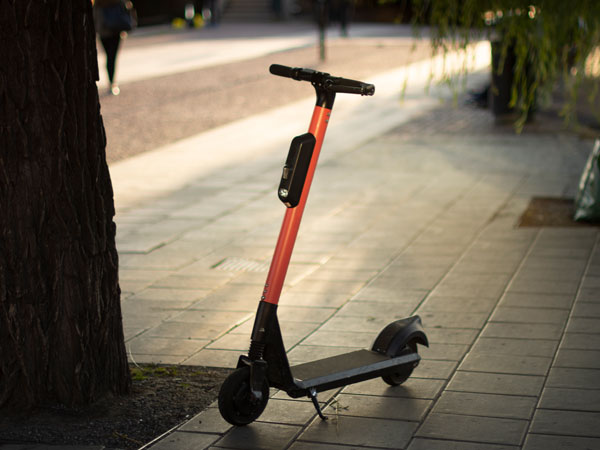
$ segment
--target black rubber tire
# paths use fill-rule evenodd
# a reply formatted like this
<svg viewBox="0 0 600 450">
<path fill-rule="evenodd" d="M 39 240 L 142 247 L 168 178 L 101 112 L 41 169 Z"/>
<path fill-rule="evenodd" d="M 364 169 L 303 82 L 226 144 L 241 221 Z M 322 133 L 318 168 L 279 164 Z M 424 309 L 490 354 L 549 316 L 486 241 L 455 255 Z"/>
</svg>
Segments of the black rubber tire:
<svg viewBox="0 0 600 450">
<path fill-rule="evenodd" d="M 264 380 L 262 388 L 262 400 L 253 399 L 250 389 L 250 369 L 248 366 L 237 369 L 226 378 L 221 387 L 218 398 L 218 404 L 220 412 L 223 418 L 232 425 L 241 426 L 247 425 L 257 419 L 263 412 L 267 404 L 269 396 L 269 388 L 267 380 Z"/>
<path fill-rule="evenodd" d="M 418 361 L 416 365 L 406 366 L 400 367 L 398 371 L 393 373 L 381 376 L 384 382 L 391 386 L 397 386 L 405 382 L 411 375 L 414 369 L 418 365 Z M 394 356 L 406 355 L 414 353 L 418 353 L 417 345 L 417 341 L 410 341 L 403 350 Z"/>
<path fill-rule="evenodd" d="M 405 382 L 409 378 L 412 373 L 414 368 L 410 367 L 411 368 L 401 370 L 387 375 L 383 375 L 382 378 L 384 382 L 391 386 L 396 386 L 401 384 Z"/>
</svg>

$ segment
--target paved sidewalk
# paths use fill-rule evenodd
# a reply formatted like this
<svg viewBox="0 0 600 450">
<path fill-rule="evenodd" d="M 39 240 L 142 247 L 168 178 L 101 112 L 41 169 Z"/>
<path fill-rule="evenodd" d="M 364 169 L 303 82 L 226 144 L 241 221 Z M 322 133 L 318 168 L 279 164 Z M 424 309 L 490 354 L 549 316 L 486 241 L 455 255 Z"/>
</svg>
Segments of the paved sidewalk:
<svg viewBox="0 0 600 450">
<path fill-rule="evenodd" d="M 391 389 L 378 379 L 320 394 L 329 422 L 321 422 L 308 400 L 292 400 L 275 391 L 260 420 L 244 428 L 231 428 L 221 419 L 215 405 L 150 446 L 153 450 L 217 448 L 334 450 L 352 448 L 464 449 L 473 450 L 600 448 L 600 400 L 599 329 L 600 246 L 598 228 L 517 228 L 515 224 L 533 196 L 572 196 L 592 142 L 557 133 L 527 132 L 520 136 L 494 126 L 487 112 L 442 106 L 359 145 L 330 150 L 336 155 L 327 159 L 327 138 L 279 310 L 285 344 L 293 364 L 369 346 L 378 332 L 390 321 L 416 313 L 421 315 L 432 347 L 420 349 L 424 360 L 404 386 Z M 252 321 L 284 209 L 275 196 L 283 155 L 278 162 L 268 155 L 216 169 L 159 200 L 118 213 L 124 317 L 128 351 L 132 361 L 233 367 L 240 353 L 247 351 Z"/>
</svg>

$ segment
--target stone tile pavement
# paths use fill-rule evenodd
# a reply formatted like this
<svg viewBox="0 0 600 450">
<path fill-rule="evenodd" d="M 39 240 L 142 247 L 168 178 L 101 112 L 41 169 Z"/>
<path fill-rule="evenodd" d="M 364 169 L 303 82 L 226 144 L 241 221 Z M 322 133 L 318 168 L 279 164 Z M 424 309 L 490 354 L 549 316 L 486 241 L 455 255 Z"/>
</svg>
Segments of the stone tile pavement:
<svg viewBox="0 0 600 450">
<path fill-rule="evenodd" d="M 487 112 L 444 106 L 323 162 L 318 169 L 279 309 L 284 340 L 292 364 L 367 347 L 387 323 L 414 313 L 420 314 L 432 346 L 420 349 L 423 361 L 406 384 L 392 389 L 378 379 L 319 394 L 329 421 L 320 421 L 308 399 L 293 400 L 275 390 L 260 420 L 246 427 L 232 428 L 220 418 L 216 404 L 147 447 L 154 450 L 215 448 L 242 449 L 455 449 L 478 450 L 600 448 L 600 294 L 600 250 L 598 227 L 520 228 L 515 225 L 533 196 L 572 197 L 592 143 L 565 134 L 531 130 L 519 135 L 495 126 Z M 260 158 L 250 164 L 239 164 L 211 173 L 169 196 L 117 214 L 126 345 L 132 362 L 234 367 L 240 353 L 247 351 L 252 321 L 284 209 L 275 196 L 282 161 Z"/>
<path fill-rule="evenodd" d="M 367 347 L 387 323 L 414 313 L 420 314 L 432 346 L 419 349 L 424 360 L 405 384 L 394 389 L 377 379 L 319 394 L 328 422 L 320 421 L 308 399 L 292 399 L 274 389 L 264 414 L 251 425 L 235 429 L 222 420 L 215 405 L 144 447 L 154 450 L 241 449 L 339 450 L 347 449 L 470 450 L 600 449 L 600 243 L 598 227 L 518 228 L 517 222 L 532 196 L 572 197 L 592 142 L 559 133 L 528 129 L 520 136 L 494 125 L 487 112 L 444 106 L 323 161 L 318 170 L 279 310 L 285 342 L 291 364 Z M 213 171 L 173 193 L 138 206 L 119 210 L 117 217 L 126 344 L 132 362 L 178 364 L 233 367 L 240 353 L 247 351 L 252 321 L 284 209 L 275 196 L 282 161 L 262 157 Z M 1 450 L 28 450 L 28 446 L 3 446 Z"/>
</svg>

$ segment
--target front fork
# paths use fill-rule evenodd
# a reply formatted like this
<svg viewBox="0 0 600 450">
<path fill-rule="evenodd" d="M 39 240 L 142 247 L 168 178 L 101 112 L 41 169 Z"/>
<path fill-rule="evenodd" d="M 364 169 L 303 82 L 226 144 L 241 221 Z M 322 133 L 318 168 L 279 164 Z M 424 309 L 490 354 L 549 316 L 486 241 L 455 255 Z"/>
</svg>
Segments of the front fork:
<svg viewBox="0 0 600 450">
<path fill-rule="evenodd" d="M 321 148 L 335 98 L 335 93 L 319 85 L 314 85 L 318 97 L 307 134 L 295 138 L 290 149 L 277 194 L 287 207 L 263 292 L 258 308 L 251 337 L 250 349 L 247 357 L 241 356 L 237 366 L 250 365 L 250 385 L 252 396 L 259 401 L 262 397 L 261 385 L 270 371 L 265 358 L 265 349 L 270 344 L 277 349 L 278 354 L 281 350 L 289 373 L 289 366 L 282 343 L 270 343 L 269 339 L 282 340 L 276 317 L 276 311 L 309 192 L 316 168 Z M 296 187 L 301 184 L 300 192 L 296 200 L 290 201 L 288 196 L 281 192 L 282 188 Z M 281 361 L 281 355 L 275 357 Z M 284 373 L 286 368 L 280 368 Z"/>
</svg>

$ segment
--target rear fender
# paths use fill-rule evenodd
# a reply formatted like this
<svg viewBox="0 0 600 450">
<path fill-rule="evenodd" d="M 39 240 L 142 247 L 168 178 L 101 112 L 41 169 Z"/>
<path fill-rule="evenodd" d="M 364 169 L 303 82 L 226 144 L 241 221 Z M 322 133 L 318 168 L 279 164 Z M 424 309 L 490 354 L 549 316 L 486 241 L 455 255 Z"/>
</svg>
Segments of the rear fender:
<svg viewBox="0 0 600 450">
<path fill-rule="evenodd" d="M 387 325 L 380 333 L 376 339 L 372 347 L 372 351 L 387 355 L 391 357 L 396 356 L 405 348 L 408 343 L 413 341 L 422 345 L 429 346 L 428 340 L 422 325 L 421 318 L 417 315 L 398 320 Z"/>
</svg>

